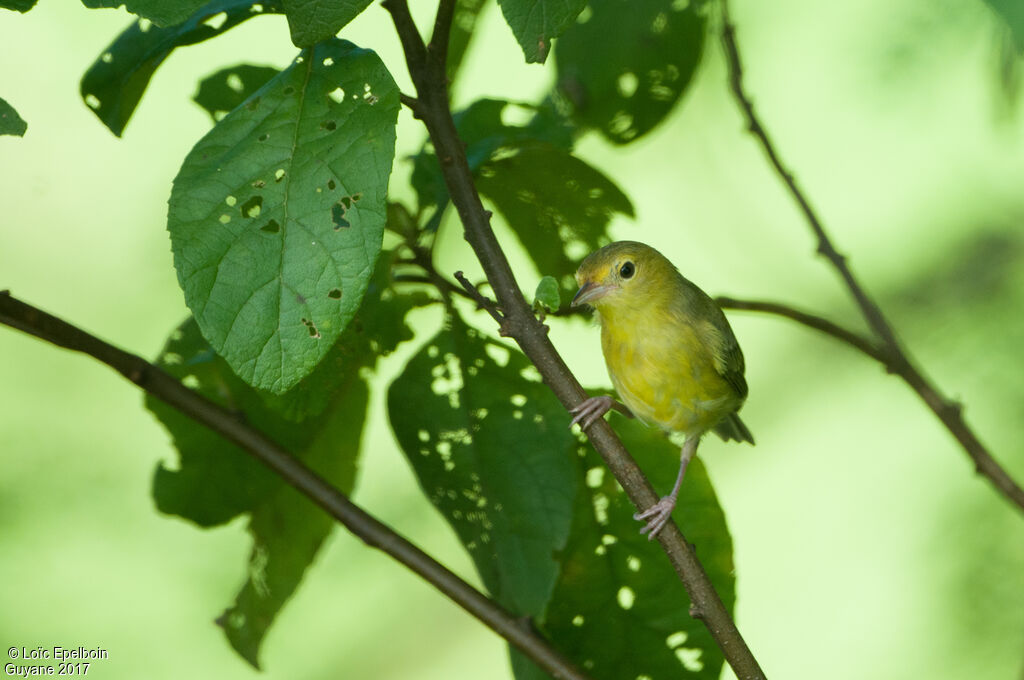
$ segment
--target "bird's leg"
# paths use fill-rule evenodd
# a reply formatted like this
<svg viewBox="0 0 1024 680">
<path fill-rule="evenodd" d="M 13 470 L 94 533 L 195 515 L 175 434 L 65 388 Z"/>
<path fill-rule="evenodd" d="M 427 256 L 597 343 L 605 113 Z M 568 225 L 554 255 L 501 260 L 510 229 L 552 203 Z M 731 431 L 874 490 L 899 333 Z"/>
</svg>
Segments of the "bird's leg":
<svg viewBox="0 0 1024 680">
<path fill-rule="evenodd" d="M 586 429 L 613 408 L 630 418 L 634 417 L 631 411 L 624 405 L 609 396 L 601 396 L 587 398 L 569 412 L 574 416 L 569 427 L 580 422 L 581 428 Z"/>
<path fill-rule="evenodd" d="M 670 493 L 662 498 L 648 509 L 633 515 L 634 519 L 642 521 L 648 520 L 646 525 L 641 529 L 641 533 L 648 533 L 648 540 L 653 540 L 668 521 L 676 505 L 679 491 L 688 464 L 696 452 L 700 436 L 688 436 L 682 447 L 679 471 L 674 485 Z"/>
</svg>

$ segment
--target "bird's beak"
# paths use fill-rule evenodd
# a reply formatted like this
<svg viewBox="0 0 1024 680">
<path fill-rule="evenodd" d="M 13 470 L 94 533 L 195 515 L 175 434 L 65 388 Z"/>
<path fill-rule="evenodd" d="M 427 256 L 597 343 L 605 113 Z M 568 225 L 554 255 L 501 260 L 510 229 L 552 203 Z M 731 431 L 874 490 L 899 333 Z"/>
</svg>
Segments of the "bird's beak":
<svg viewBox="0 0 1024 680">
<path fill-rule="evenodd" d="M 592 281 L 586 281 L 579 289 L 571 302 L 571 306 L 574 307 L 584 304 L 591 304 L 595 301 L 603 297 L 611 291 L 614 287 L 607 285 L 601 285 L 597 284 Z"/>
</svg>

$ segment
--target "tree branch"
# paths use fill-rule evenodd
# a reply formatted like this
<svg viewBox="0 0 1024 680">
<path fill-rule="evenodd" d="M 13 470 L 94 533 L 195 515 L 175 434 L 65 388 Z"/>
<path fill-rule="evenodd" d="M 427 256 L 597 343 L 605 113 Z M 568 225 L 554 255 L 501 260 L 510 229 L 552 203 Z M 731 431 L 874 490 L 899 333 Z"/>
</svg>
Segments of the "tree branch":
<svg viewBox="0 0 1024 680">
<path fill-rule="evenodd" d="M 481 264 L 504 316 L 503 331 L 514 339 L 541 374 L 544 381 L 567 409 L 577 406 L 587 395 L 551 343 L 544 326 L 536 318 L 522 294 L 507 260 L 490 226 L 489 214 L 482 205 L 465 153 L 465 148 L 455 128 L 450 109 L 444 64 L 428 59 L 419 34 L 411 18 L 406 0 L 386 0 L 384 6 L 390 13 L 404 49 L 407 63 L 421 106 L 422 118 L 435 149 L 449 194 L 463 224 L 464 234 Z M 692 614 L 703 621 L 740 680 L 751 680 L 765 677 L 691 548 L 673 522 L 669 522 L 657 537 L 689 594 Z M 644 509 L 656 503 L 659 497 L 609 425 L 602 418 L 584 431 L 635 506 Z"/>
<path fill-rule="evenodd" d="M 880 308 L 866 292 L 847 265 L 846 260 L 834 247 L 820 219 L 797 184 L 793 175 L 782 162 L 775 147 L 757 116 L 743 85 L 743 69 L 728 8 L 728 0 L 720 0 L 722 15 L 722 40 L 728 65 L 730 88 L 744 115 L 750 132 L 757 138 L 770 163 L 793 197 L 818 241 L 817 252 L 826 258 L 837 271 L 860 309 L 865 320 L 882 343 L 875 348 L 886 355 L 884 362 L 889 371 L 902 377 L 918 394 L 957 440 L 973 462 L 978 473 L 987 478 L 1006 499 L 1024 511 L 1024 491 L 992 456 L 963 419 L 961 405 L 943 396 L 915 365 L 909 353 L 902 346 Z"/>
<path fill-rule="evenodd" d="M 509 613 L 393 530 L 360 508 L 301 461 L 257 431 L 246 426 L 225 409 L 186 387 L 173 377 L 136 355 L 124 351 L 62 320 L 12 297 L 8 291 L 0 291 L 0 322 L 58 346 L 86 354 L 112 367 L 140 388 L 241 447 L 280 476 L 286 482 L 323 509 L 369 546 L 382 550 L 420 576 L 508 641 L 555 678 L 589 680 L 587 676 L 577 669 L 545 640 L 525 626 Z"/>
</svg>

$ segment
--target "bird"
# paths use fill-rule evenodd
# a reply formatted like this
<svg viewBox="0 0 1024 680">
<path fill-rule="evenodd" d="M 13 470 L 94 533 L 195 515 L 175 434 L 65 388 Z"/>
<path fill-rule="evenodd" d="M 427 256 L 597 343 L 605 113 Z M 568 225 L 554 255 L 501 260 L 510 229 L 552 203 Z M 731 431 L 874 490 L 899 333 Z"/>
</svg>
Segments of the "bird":
<svg viewBox="0 0 1024 680">
<path fill-rule="evenodd" d="M 667 431 L 685 435 L 677 478 L 671 492 L 649 508 L 634 514 L 634 519 L 647 522 L 641 530 L 652 541 L 670 519 L 689 462 L 695 455 L 702 436 L 712 430 L 724 440 L 754 443 L 753 435 L 737 414 L 748 394 L 743 353 L 723 312 L 705 292 L 684 277 L 668 259 L 653 247 L 634 241 L 616 241 L 591 253 L 582 261 L 575 276 L 579 288 L 570 306 L 590 305 L 600 323 L 602 351 L 613 386 L 623 404 L 608 396 L 590 397 L 571 410 L 572 423 L 587 429 L 612 408 Z"/>
</svg>

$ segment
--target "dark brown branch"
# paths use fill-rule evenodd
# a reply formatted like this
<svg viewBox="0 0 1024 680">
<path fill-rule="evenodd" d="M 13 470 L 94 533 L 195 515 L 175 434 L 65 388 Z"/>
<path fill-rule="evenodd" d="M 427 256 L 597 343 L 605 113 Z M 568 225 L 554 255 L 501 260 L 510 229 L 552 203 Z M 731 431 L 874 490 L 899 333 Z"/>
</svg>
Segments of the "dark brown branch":
<svg viewBox="0 0 1024 680">
<path fill-rule="evenodd" d="M 482 266 L 504 316 L 503 332 L 514 339 L 541 374 L 543 379 L 567 409 L 577 406 L 587 395 L 551 343 L 543 324 L 539 322 L 522 294 L 507 260 L 491 228 L 489 214 L 483 207 L 466 158 L 464 146 L 454 126 L 448 99 L 448 88 L 444 64 L 428 59 L 405 0 L 386 0 L 385 8 L 390 12 L 405 52 L 407 64 L 422 107 L 422 118 L 439 159 L 447 189 L 464 227 L 464 235 Z M 695 615 L 703 621 L 740 680 L 764 678 L 763 672 L 740 634 L 696 556 L 674 523 L 670 521 L 659 535 L 658 539 L 689 594 Z M 638 508 L 645 509 L 656 503 L 659 497 L 609 425 L 602 418 L 586 429 L 587 435 L 631 500 Z"/>
<path fill-rule="evenodd" d="M 963 419 L 961 405 L 943 396 L 915 365 L 909 353 L 902 346 L 881 310 L 854 276 L 845 259 L 835 248 L 827 234 L 820 219 L 797 184 L 793 174 L 785 167 L 767 133 L 756 114 L 752 103 L 743 86 L 743 70 L 735 38 L 735 28 L 731 21 L 728 9 L 728 0 L 721 0 L 722 16 L 722 40 L 728 65 L 730 88 L 744 115 L 750 132 L 757 138 L 775 171 L 780 177 L 795 200 L 818 241 L 817 252 L 826 258 L 837 271 L 860 309 L 865 320 L 881 341 L 881 347 L 888 359 L 884 362 L 890 371 L 902 377 L 918 394 L 957 440 L 973 462 L 978 473 L 985 477 L 1011 502 L 1024 511 L 1024 491 L 992 456 Z"/>
<path fill-rule="evenodd" d="M 0 322 L 58 346 L 86 354 L 112 367 L 143 390 L 238 445 L 266 465 L 288 483 L 327 512 L 368 545 L 381 550 L 402 563 L 515 646 L 554 677 L 581 680 L 589 679 L 538 635 L 522 625 L 516 618 L 393 530 L 364 511 L 299 460 L 257 431 L 246 426 L 226 410 L 184 386 L 176 379 L 140 357 L 124 351 L 62 320 L 14 298 L 6 290 L 0 293 Z"/>
</svg>

